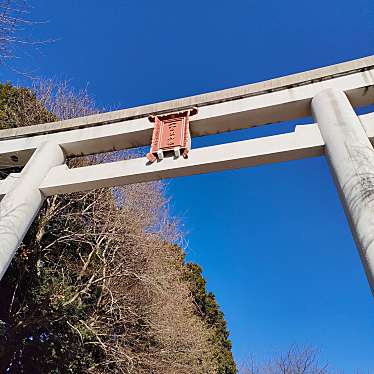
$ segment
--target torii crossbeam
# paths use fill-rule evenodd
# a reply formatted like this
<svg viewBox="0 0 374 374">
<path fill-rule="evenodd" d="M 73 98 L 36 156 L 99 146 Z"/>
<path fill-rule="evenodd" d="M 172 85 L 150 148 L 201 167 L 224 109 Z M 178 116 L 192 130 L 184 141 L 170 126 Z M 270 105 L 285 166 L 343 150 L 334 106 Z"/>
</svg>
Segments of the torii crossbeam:
<svg viewBox="0 0 374 374">
<path fill-rule="evenodd" d="M 0 280 L 34 219 L 47 196 L 195 174 L 323 155 L 327 157 L 345 208 L 373 294 L 374 290 L 374 147 L 374 112 L 358 117 L 353 109 L 374 104 L 374 55 L 365 58 L 272 80 L 196 96 L 128 109 L 51 123 L 0 131 L 0 169 L 23 165 L 22 173 L 12 174 L 0 182 L 0 224 Z M 154 124 L 148 120 L 149 115 L 160 116 L 175 112 L 185 112 L 197 107 L 198 113 L 190 118 L 190 133 L 192 137 L 219 133 L 300 118 L 312 115 L 317 123 L 299 126 L 291 133 L 190 150 L 188 158 L 176 157 L 166 157 L 151 164 L 145 157 L 71 169 L 65 165 L 66 158 L 150 145 Z"/>
</svg>

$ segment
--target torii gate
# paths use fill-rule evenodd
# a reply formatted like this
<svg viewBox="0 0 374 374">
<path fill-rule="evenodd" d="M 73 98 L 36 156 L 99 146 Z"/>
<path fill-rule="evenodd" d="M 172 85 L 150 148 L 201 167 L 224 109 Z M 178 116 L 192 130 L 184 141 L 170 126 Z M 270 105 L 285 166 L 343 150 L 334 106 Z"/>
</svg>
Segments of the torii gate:
<svg viewBox="0 0 374 374">
<path fill-rule="evenodd" d="M 20 174 L 12 174 L 0 183 L 0 246 L 0 280 L 34 219 L 47 196 L 189 175 L 318 156 L 324 154 L 328 160 L 355 238 L 371 289 L 374 295 L 374 147 L 374 113 L 357 116 L 353 108 L 374 104 L 374 55 L 365 58 L 272 80 L 171 101 L 51 123 L 0 131 L 0 167 L 25 166 Z M 151 161 L 160 156 L 157 162 L 149 162 L 146 157 L 71 169 L 66 166 L 65 158 L 142 146 L 150 144 L 154 125 L 147 117 L 169 118 L 170 113 L 194 111 L 198 108 L 198 113 L 190 118 L 190 132 L 192 137 L 219 133 L 289 120 L 313 115 L 316 124 L 296 126 L 295 132 L 190 150 L 188 158 L 163 156 L 162 152 L 149 154 Z M 174 155 L 179 156 L 177 148 Z"/>
</svg>

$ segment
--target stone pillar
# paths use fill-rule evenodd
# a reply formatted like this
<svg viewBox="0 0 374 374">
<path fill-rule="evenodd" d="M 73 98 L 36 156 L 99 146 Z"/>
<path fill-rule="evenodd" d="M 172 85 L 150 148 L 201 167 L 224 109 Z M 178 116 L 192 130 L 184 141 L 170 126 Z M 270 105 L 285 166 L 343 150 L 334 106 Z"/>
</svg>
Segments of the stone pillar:
<svg viewBox="0 0 374 374">
<path fill-rule="evenodd" d="M 325 154 L 328 160 L 348 218 L 355 241 L 359 250 L 360 254 L 373 295 L 374 295 L 374 150 L 359 119 L 344 92 L 334 89 L 328 89 L 317 94 L 312 101 L 312 113 L 320 128 L 321 133 L 325 143 Z"/>
<path fill-rule="evenodd" d="M 46 197 L 39 190 L 39 186 L 51 168 L 64 163 L 65 159 L 62 149 L 59 145 L 52 143 L 44 143 L 36 150 L 20 174 L 18 181 L 15 182 L 12 190 L 5 195 L 0 204 L 0 279 L 2 278 L 11 261 L 34 219 L 38 213 Z"/>
</svg>

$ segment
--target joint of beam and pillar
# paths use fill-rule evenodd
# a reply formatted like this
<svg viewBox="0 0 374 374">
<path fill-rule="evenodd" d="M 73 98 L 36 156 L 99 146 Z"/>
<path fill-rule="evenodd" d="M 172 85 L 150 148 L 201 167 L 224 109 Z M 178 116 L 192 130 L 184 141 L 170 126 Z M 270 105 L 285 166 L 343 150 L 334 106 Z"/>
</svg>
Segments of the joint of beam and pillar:
<svg viewBox="0 0 374 374">
<path fill-rule="evenodd" d="M 38 213 L 45 199 L 45 195 L 40 190 L 40 184 L 51 169 L 65 162 L 65 156 L 63 151 L 58 144 L 50 143 L 43 143 L 34 153 L 22 171 L 13 181 L 10 189 L 3 198 L 0 203 L 0 280 L 9 265 L 18 247 L 21 243 L 35 217 Z"/>
</svg>

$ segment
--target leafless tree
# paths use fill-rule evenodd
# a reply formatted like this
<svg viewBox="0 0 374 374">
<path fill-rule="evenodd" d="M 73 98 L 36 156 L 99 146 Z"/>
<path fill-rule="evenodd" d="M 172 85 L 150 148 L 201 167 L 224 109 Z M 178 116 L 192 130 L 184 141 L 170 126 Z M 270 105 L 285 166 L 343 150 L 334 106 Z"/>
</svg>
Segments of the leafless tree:
<svg viewBox="0 0 374 374">
<path fill-rule="evenodd" d="M 30 16 L 31 7 L 28 0 L 0 0 L 0 65 L 7 68 L 16 73 L 31 79 L 35 79 L 36 75 L 31 66 L 27 66 L 24 62 L 23 56 L 29 58 L 34 52 L 39 50 L 44 46 L 54 41 L 52 38 L 40 39 L 36 39 L 33 34 L 33 30 L 36 25 L 42 24 L 46 21 L 37 21 Z M 22 68 L 17 62 L 22 62 Z"/>
<path fill-rule="evenodd" d="M 243 367 L 240 374 L 328 374 L 329 372 L 327 364 L 320 363 L 317 350 L 309 347 L 301 347 L 293 346 L 285 353 L 273 358 L 269 361 L 259 365 L 252 357 Z"/>
<path fill-rule="evenodd" d="M 100 111 L 92 98 L 88 92 L 87 87 L 77 90 L 72 89 L 71 86 L 67 80 L 59 81 L 48 79 L 34 79 L 33 82 L 32 91 L 36 93 L 37 98 L 42 107 L 47 109 L 51 113 L 58 119 L 66 119 L 79 117 L 97 113 Z"/>
<path fill-rule="evenodd" d="M 22 0 L 0 0 L 0 62 L 4 63 L 11 58 L 15 57 L 15 48 L 18 44 L 26 42 L 20 38 L 18 34 L 22 28 L 31 23 L 26 18 L 26 2 Z"/>
</svg>

